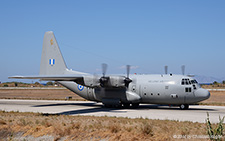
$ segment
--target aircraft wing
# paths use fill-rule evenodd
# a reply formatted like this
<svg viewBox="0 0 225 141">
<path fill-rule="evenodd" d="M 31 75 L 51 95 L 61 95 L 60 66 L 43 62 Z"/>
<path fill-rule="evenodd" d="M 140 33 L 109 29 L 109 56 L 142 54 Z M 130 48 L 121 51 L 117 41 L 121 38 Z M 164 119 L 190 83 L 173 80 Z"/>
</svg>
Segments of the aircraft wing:
<svg viewBox="0 0 225 141">
<path fill-rule="evenodd" d="M 34 75 L 30 76 L 12 76 L 8 78 L 13 79 L 39 79 L 43 81 L 77 81 L 83 79 L 83 76 L 81 75 Z"/>
<path fill-rule="evenodd" d="M 73 81 L 77 83 L 78 84 L 89 87 L 103 87 L 107 88 L 108 87 L 113 88 L 124 87 L 128 87 L 129 83 L 133 81 L 132 80 L 126 77 L 122 76 L 102 76 L 92 75 L 86 74 L 88 75 L 82 74 L 73 74 L 66 75 L 40 75 L 22 76 L 12 76 L 8 78 L 13 79 L 38 79 L 42 81 Z"/>
</svg>

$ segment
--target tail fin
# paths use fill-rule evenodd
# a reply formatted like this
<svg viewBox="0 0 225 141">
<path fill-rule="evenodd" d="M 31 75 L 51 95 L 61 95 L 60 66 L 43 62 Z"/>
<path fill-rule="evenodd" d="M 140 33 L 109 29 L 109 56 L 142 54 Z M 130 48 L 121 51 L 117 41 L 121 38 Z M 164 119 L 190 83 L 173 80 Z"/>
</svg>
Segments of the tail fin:
<svg viewBox="0 0 225 141">
<path fill-rule="evenodd" d="M 59 48 L 53 32 L 51 31 L 49 31 L 45 33 L 43 43 L 42 53 L 41 60 L 40 71 L 40 75 L 58 75 L 65 74 L 67 69 L 66 65 L 60 50 Z"/>
</svg>

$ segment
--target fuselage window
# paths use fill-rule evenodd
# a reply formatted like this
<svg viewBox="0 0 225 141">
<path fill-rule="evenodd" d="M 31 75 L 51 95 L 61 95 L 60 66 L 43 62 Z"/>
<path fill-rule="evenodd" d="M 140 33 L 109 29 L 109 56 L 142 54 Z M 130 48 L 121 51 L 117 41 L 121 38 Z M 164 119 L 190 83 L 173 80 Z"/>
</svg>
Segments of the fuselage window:
<svg viewBox="0 0 225 141">
<path fill-rule="evenodd" d="M 191 92 L 191 87 L 186 87 L 185 90 L 185 92 Z"/>
<path fill-rule="evenodd" d="M 133 85 L 132 90 L 135 91 L 136 87 L 134 86 Z"/>
</svg>

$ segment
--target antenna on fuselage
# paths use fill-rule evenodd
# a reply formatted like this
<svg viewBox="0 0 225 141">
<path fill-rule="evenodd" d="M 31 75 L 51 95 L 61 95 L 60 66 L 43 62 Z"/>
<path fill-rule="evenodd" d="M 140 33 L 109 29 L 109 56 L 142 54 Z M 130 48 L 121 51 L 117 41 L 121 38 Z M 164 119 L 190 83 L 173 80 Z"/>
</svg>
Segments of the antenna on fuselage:
<svg viewBox="0 0 225 141">
<path fill-rule="evenodd" d="M 168 68 L 167 64 L 164 68 L 165 70 L 165 74 L 168 74 Z"/>
<path fill-rule="evenodd" d="M 182 65 L 181 67 L 182 75 L 185 75 L 185 65 Z"/>
</svg>

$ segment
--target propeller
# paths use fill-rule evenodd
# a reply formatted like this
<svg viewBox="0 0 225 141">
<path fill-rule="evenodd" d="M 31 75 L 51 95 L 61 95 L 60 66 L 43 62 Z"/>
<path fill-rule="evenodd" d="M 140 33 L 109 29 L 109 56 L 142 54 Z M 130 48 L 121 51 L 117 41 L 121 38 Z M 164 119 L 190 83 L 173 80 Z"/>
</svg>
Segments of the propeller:
<svg viewBox="0 0 225 141">
<path fill-rule="evenodd" d="M 165 70 L 165 74 L 168 74 L 168 68 L 167 64 L 164 68 Z"/>
<path fill-rule="evenodd" d="M 109 78 L 110 77 L 105 77 L 108 65 L 104 63 L 102 65 L 102 74 L 103 76 L 99 79 L 100 81 L 100 85 L 103 87 L 107 85 Z"/>
<path fill-rule="evenodd" d="M 183 65 L 181 66 L 182 74 L 183 76 L 185 73 L 185 65 Z"/>
<path fill-rule="evenodd" d="M 128 65 L 126 66 L 127 70 L 127 76 L 124 80 L 125 86 L 128 87 L 130 85 L 128 84 L 132 82 L 132 81 L 129 77 L 130 69 L 130 65 Z"/>
<path fill-rule="evenodd" d="M 107 66 L 108 68 L 107 64 L 103 63 L 102 66 L 102 76 L 99 80 L 101 88 L 102 86 L 103 88 L 111 85 L 111 81 L 110 83 L 109 85 L 109 80 L 110 78 L 113 79 L 115 78 L 111 77 L 113 78 L 106 76 Z M 127 75 L 123 81 L 124 81 L 126 87 L 130 86 L 129 85 L 129 83 L 133 82 L 132 81 L 129 77 L 130 71 L 130 65 L 127 65 L 126 67 Z M 113 83 L 113 80 L 112 81 Z"/>
</svg>

